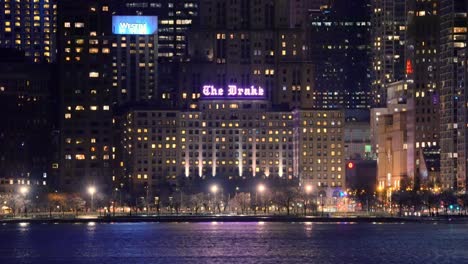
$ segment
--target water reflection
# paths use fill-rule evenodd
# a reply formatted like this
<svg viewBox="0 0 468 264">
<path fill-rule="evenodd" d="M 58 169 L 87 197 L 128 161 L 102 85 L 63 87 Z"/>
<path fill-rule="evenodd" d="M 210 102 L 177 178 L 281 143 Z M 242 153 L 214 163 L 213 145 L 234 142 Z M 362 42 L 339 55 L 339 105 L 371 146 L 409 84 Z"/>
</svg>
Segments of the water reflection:
<svg viewBox="0 0 468 264">
<path fill-rule="evenodd" d="M 261 221 L 249 223 L 224 223 L 220 222 L 198 223 L 124 223 L 104 224 L 100 223 L 45 225 L 0 225 L 0 263 L 51 263 L 59 259 L 61 263 L 113 263 L 149 263 L 155 261 L 161 263 L 309 263 L 404 263 L 432 263 L 436 260 L 442 263 L 468 263 L 468 252 L 464 249 L 468 243 L 468 226 L 439 224 L 436 228 L 429 224 L 409 224 L 401 225 L 383 224 L 379 225 L 367 224 L 318 224 L 309 222 L 303 223 L 266 223 Z"/>
</svg>

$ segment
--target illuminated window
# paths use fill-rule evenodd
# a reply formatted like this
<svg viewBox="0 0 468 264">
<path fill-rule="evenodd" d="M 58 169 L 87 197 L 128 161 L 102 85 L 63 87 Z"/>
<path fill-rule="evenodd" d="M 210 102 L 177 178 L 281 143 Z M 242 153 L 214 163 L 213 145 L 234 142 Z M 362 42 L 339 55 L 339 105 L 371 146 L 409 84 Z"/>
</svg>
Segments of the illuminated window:
<svg viewBox="0 0 468 264">
<path fill-rule="evenodd" d="M 75 157 L 75 159 L 80 160 L 84 160 L 85 159 L 85 155 L 83 154 L 76 154 Z"/>
<path fill-rule="evenodd" d="M 90 78 L 98 78 L 99 77 L 99 73 L 97 72 L 90 72 L 89 75 Z"/>
</svg>

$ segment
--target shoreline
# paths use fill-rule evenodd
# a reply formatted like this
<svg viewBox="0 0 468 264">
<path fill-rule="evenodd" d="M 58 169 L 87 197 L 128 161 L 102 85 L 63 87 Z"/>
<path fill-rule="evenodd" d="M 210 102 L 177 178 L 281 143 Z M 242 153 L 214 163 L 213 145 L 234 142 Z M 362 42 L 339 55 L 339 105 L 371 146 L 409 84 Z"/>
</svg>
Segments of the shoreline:
<svg viewBox="0 0 468 264">
<path fill-rule="evenodd" d="M 455 223 L 468 224 L 468 217 L 464 216 L 420 217 L 374 217 L 370 216 L 348 217 L 314 217 L 292 216 L 118 216 L 112 217 L 108 217 L 68 218 L 22 218 L 0 219 L 0 224 L 17 223 L 46 224 L 51 224 L 62 223 L 66 224 L 75 223 L 161 223 L 195 223 L 218 222 L 222 223 L 245 222 L 258 222 L 281 223 L 346 223 Z"/>
</svg>

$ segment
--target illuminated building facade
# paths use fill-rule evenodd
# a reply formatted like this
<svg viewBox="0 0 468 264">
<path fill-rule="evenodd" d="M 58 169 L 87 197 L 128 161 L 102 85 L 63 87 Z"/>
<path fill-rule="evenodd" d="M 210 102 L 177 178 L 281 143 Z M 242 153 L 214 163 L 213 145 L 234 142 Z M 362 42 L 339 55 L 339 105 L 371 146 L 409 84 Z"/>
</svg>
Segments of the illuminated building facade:
<svg viewBox="0 0 468 264">
<path fill-rule="evenodd" d="M 406 4 L 407 0 L 372 0 L 371 3 L 372 8 L 371 21 L 372 28 L 371 33 L 372 54 L 373 58 L 372 62 L 373 72 L 372 86 L 373 98 L 372 104 L 377 107 L 385 107 L 387 102 L 386 97 L 387 89 L 387 85 L 394 82 L 404 80 L 405 76 L 405 51 L 407 11 Z"/>
<path fill-rule="evenodd" d="M 188 178 L 192 179 L 213 177 L 231 180 L 256 177 L 263 179 L 279 177 L 291 180 L 299 179 L 305 184 L 313 184 L 316 190 L 323 190 L 330 194 L 345 187 L 344 174 L 344 147 L 343 143 L 344 129 L 343 111 L 296 110 L 274 111 L 268 100 L 248 99 L 204 99 L 197 103 L 197 108 L 186 111 L 176 110 L 132 110 L 123 115 L 122 127 L 124 132 L 121 137 L 125 150 L 122 162 L 133 187 L 133 193 L 142 195 L 148 187 L 151 194 L 159 193 L 158 187 L 161 182 L 170 182 L 175 183 L 181 178 Z"/>
<path fill-rule="evenodd" d="M 296 1 L 238 1 L 202 0 L 199 7 L 199 16 L 194 28 L 189 33 L 189 44 L 188 54 L 191 61 L 181 65 L 178 90 L 173 93 L 161 93 L 161 100 L 176 101 L 178 106 L 188 107 L 200 98 L 200 87 L 208 83 L 221 87 L 232 84 L 242 87 L 253 85 L 264 87 L 268 99 L 275 105 L 286 105 L 291 108 L 298 107 L 310 108 L 312 104 L 313 80 L 313 67 L 308 58 L 309 47 L 306 43 L 306 29 L 291 26 L 290 10 Z"/>
<path fill-rule="evenodd" d="M 55 38 L 56 30 L 57 5 L 55 0 L 20 1 L 6 0 L 0 0 L 0 48 L 14 48 L 23 51 L 26 56 L 33 62 L 38 62 L 47 63 L 55 61 L 56 53 L 56 42 Z"/>
<path fill-rule="evenodd" d="M 60 81 L 59 86 L 61 95 L 60 124 L 61 131 L 60 154 L 60 166 L 59 189 L 65 191 L 82 191 L 92 184 L 98 186 L 102 191 L 109 186 L 112 178 L 112 169 L 111 164 L 113 144 L 112 132 L 113 124 L 113 116 L 112 109 L 116 88 L 112 86 L 114 81 L 112 71 L 113 56 L 111 51 L 114 38 L 112 34 L 112 15 L 110 11 L 109 1 L 79 1 L 65 0 L 58 3 L 59 16 L 58 21 L 58 60 Z"/>
<path fill-rule="evenodd" d="M 128 0 L 120 1 L 116 0 L 114 4 L 114 9 L 118 15 L 129 15 L 133 16 L 137 15 L 158 16 L 158 58 L 161 63 L 182 60 L 186 58 L 187 52 L 187 40 L 186 35 L 198 13 L 198 0 L 194 0 L 174 1 L 170 0 L 157 2 L 145 0 Z"/>
<path fill-rule="evenodd" d="M 308 29 L 311 60 L 314 66 L 314 80 L 315 86 L 314 95 L 314 108 L 323 109 L 343 108 L 348 109 L 368 109 L 370 105 L 371 61 L 370 30 L 371 30 L 369 10 L 370 12 L 369 0 L 357 0 L 353 1 L 341 0 L 335 0 L 329 5 L 310 12 Z"/>
<path fill-rule="evenodd" d="M 138 102 L 148 102 L 154 99 L 157 93 L 158 63 L 158 56 L 157 49 L 158 45 L 157 34 L 157 17 L 151 16 L 113 16 L 113 27 L 116 38 L 112 45 L 112 49 L 113 59 L 112 63 L 113 73 L 113 87 L 118 89 L 116 101 L 121 105 L 130 104 Z M 137 28 L 143 25 L 148 25 L 148 28 Z"/>
<path fill-rule="evenodd" d="M 467 135 L 467 112 L 466 81 L 467 69 L 466 64 L 467 30 L 468 26 L 467 15 L 468 5 L 466 1 L 448 0 L 440 0 L 440 42 L 441 46 L 440 57 L 440 134 L 441 160 L 441 179 L 442 188 L 460 191 L 466 191 L 468 170 L 467 172 L 468 161 L 467 156 L 468 147 Z"/>
<path fill-rule="evenodd" d="M 158 105 L 163 105 L 176 107 L 178 102 L 163 99 L 161 95 L 165 93 L 165 98 L 169 97 L 176 98 L 176 91 L 178 90 L 180 69 L 180 63 L 187 60 L 188 44 L 187 34 L 198 15 L 199 0 L 193 0 L 175 1 L 171 0 L 163 1 L 133 0 L 114 0 L 113 3 L 115 11 L 117 15 L 140 16 L 158 16 L 157 52 L 158 50 L 158 70 L 159 74 L 157 80 L 158 93 L 153 99 L 158 99 Z"/>
<path fill-rule="evenodd" d="M 412 0 L 407 2 L 408 18 L 407 24 L 406 60 L 404 68 L 406 76 L 406 80 L 407 87 L 406 91 L 407 97 L 413 98 L 415 105 L 412 119 L 415 123 L 411 126 L 414 130 L 414 154 L 412 158 L 414 166 L 414 184 L 416 189 L 425 188 L 440 187 L 440 181 L 437 176 L 440 170 L 437 154 L 440 150 L 439 139 L 439 131 L 440 127 L 439 116 L 440 99 L 439 80 L 439 54 L 440 32 L 439 7 L 439 0 L 425 1 Z"/>
<path fill-rule="evenodd" d="M 394 190 L 413 188 L 414 184 L 414 155 L 415 151 L 414 136 L 414 101 L 405 97 L 407 85 L 403 80 L 389 85 L 387 95 L 388 103 L 386 108 L 373 108 L 371 111 L 371 132 L 373 147 L 376 151 L 378 168 L 377 175 L 378 190 L 382 191 L 386 190 L 388 195 Z"/>
</svg>

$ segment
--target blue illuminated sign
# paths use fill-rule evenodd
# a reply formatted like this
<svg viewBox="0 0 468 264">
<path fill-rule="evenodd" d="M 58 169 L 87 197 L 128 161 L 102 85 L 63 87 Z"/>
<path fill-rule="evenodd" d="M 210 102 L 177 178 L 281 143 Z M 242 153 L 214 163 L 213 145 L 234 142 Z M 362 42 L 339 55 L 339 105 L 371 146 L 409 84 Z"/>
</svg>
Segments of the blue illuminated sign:
<svg viewBox="0 0 468 264">
<path fill-rule="evenodd" d="M 112 16 L 112 30 L 113 34 L 122 35 L 152 35 L 157 33 L 158 27 L 158 21 L 156 16 Z"/>
</svg>

